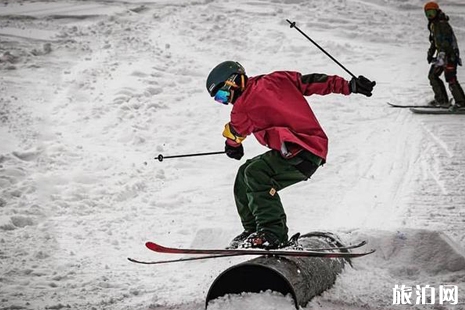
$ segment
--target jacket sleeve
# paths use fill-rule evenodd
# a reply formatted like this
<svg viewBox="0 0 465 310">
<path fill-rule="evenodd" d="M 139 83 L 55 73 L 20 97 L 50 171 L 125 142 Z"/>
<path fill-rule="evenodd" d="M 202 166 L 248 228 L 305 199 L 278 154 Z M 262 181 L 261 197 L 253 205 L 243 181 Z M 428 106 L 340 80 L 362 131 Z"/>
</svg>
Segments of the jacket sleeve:
<svg viewBox="0 0 465 310">
<path fill-rule="evenodd" d="M 436 50 L 436 47 L 434 42 L 434 38 L 432 33 L 430 33 L 429 38 L 430 46 L 428 50 L 428 54 L 432 56 L 431 57 L 435 54 Z"/>
<path fill-rule="evenodd" d="M 253 127 L 249 119 L 246 114 L 241 111 L 237 111 L 236 107 L 232 108 L 230 122 L 226 124 L 223 133 L 223 137 L 227 138 L 227 143 L 233 146 L 237 146 L 242 143 L 245 138 L 252 133 Z"/>
<path fill-rule="evenodd" d="M 315 94 L 322 95 L 333 93 L 348 95 L 350 94 L 349 82 L 343 78 L 335 75 L 331 76 L 324 74 L 313 73 L 315 74 L 308 74 L 304 75 L 298 74 L 298 86 L 302 92 L 303 96 L 307 96 Z"/>
</svg>

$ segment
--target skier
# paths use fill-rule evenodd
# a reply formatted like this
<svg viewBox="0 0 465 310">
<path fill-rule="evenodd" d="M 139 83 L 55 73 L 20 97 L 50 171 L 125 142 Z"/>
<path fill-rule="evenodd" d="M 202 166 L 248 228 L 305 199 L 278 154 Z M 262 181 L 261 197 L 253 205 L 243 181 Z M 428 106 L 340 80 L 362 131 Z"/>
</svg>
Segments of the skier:
<svg viewBox="0 0 465 310">
<path fill-rule="evenodd" d="M 434 93 L 434 99 L 429 104 L 441 107 L 450 107 L 450 111 L 456 111 L 457 109 L 465 107 L 465 97 L 464 92 L 457 80 L 457 66 L 462 65 L 459 52 L 457 41 L 453 31 L 448 21 L 449 17 L 441 10 L 436 2 L 427 2 L 424 7 L 425 14 L 428 20 L 428 27 L 430 34 L 429 36 L 430 46 L 427 53 L 427 60 L 431 65 L 428 77 Z M 439 77 L 443 72 L 455 102 L 454 106 L 450 106 L 446 89 L 444 83 Z"/>
<path fill-rule="evenodd" d="M 362 76 L 353 79 L 349 82 L 338 76 L 330 76 L 323 74 L 313 74 L 303 75 L 297 72 L 287 71 L 280 71 L 253 77 L 248 77 L 242 65 L 234 61 L 225 61 L 216 66 L 208 76 L 206 86 L 211 97 L 225 105 L 232 104 L 231 119 L 225 126 L 223 135 L 226 139 L 225 150 L 228 157 L 239 160 L 244 156 L 242 141 L 253 132 L 259 143 L 271 149 L 263 154 L 248 160 L 239 168 L 234 185 L 234 194 L 236 206 L 244 229 L 242 233 L 233 239 L 228 248 L 246 247 L 261 248 L 278 248 L 288 245 L 286 215 L 279 197 L 278 191 L 295 183 L 309 179 L 326 160 L 328 139 L 304 96 L 338 93 L 346 95 L 353 93 L 359 93 L 370 97 L 375 83 Z"/>
</svg>

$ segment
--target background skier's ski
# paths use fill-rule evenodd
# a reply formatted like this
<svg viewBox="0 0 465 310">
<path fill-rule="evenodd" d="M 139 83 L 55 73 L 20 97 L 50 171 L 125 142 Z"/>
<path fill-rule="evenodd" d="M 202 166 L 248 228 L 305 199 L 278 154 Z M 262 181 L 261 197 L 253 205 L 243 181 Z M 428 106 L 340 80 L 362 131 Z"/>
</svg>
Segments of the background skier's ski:
<svg viewBox="0 0 465 310">
<path fill-rule="evenodd" d="M 463 109 L 455 111 L 451 111 L 447 109 L 435 108 L 437 109 L 426 108 L 428 109 L 422 108 L 410 108 L 410 111 L 417 114 L 465 114 L 465 109 Z"/>
<path fill-rule="evenodd" d="M 436 109 L 446 109 L 448 108 L 443 108 L 430 105 L 407 105 L 395 104 L 388 102 L 387 103 L 388 105 L 395 108 L 420 108 L 431 109 L 429 108 Z"/>
</svg>

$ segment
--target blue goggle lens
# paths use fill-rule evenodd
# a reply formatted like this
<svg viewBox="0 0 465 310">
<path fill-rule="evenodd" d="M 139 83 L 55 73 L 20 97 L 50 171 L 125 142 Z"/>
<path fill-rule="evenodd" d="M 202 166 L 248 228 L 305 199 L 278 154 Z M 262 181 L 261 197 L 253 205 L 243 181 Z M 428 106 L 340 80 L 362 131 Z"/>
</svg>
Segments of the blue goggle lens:
<svg viewBox="0 0 465 310">
<path fill-rule="evenodd" d="M 224 104 L 228 104 L 228 102 L 230 95 L 230 91 L 226 90 L 224 90 L 220 89 L 215 95 L 214 97 L 215 101 L 217 101 Z"/>
</svg>

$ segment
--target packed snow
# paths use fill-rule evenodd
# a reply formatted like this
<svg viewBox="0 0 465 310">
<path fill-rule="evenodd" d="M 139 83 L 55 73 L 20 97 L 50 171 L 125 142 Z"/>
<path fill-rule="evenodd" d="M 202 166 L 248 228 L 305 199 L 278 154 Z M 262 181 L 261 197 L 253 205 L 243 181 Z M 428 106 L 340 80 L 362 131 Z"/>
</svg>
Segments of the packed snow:
<svg viewBox="0 0 465 310">
<path fill-rule="evenodd" d="M 351 77 L 286 22 L 288 18 L 356 75 L 363 75 L 377 82 L 372 98 L 356 95 L 311 96 L 307 98 L 331 141 L 328 161 L 311 179 L 280 192 L 287 213 L 290 232 L 332 231 L 348 244 L 366 239 L 376 253 L 354 260 L 354 268 L 347 266 L 332 288 L 311 301 L 304 309 L 465 309 L 465 151 L 465 120 L 463 115 L 414 115 L 407 109 L 389 108 L 387 101 L 399 104 L 423 104 L 432 98 L 427 72 L 426 52 L 429 45 L 422 0 L 290 0 L 220 1 L 204 0 L 22 1 L 2 0 L 0 4 L 0 309 L 205 309 L 205 297 L 212 282 L 224 269 L 251 258 L 238 257 L 154 266 L 138 265 L 127 261 L 127 257 L 149 260 L 174 258 L 148 251 L 143 245 L 148 240 L 175 247 L 222 247 L 242 229 L 233 202 L 232 188 L 237 168 L 246 160 L 267 150 L 251 136 L 244 141 L 246 156 L 240 162 L 221 155 L 156 160 L 157 154 L 170 155 L 223 151 L 222 131 L 231 109 L 212 100 L 204 88 L 207 75 L 216 64 L 226 60 L 238 60 L 251 76 L 281 70 L 332 74 Z M 208 309 L 294 309 L 293 298 L 269 291 L 258 294 L 229 295 L 210 302 Z M 440 287 L 447 285 L 458 286 L 458 304 L 444 303 L 415 303 L 415 293 L 411 305 L 392 305 L 395 285 Z M 465 52 L 465 7 L 462 0 L 442 0 L 439 4 L 449 16 L 461 49 Z M 458 67 L 458 79 L 465 88 L 465 68 Z"/>
</svg>

